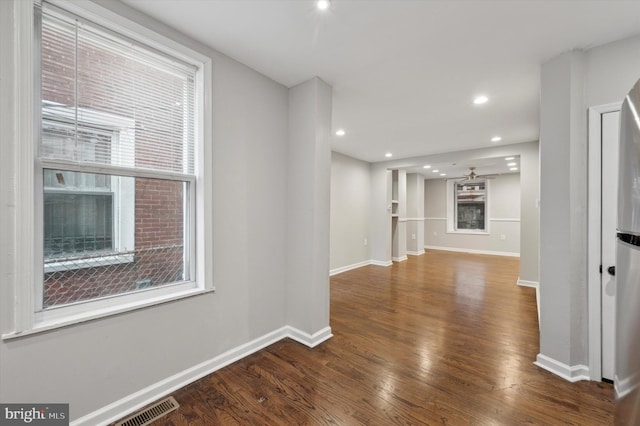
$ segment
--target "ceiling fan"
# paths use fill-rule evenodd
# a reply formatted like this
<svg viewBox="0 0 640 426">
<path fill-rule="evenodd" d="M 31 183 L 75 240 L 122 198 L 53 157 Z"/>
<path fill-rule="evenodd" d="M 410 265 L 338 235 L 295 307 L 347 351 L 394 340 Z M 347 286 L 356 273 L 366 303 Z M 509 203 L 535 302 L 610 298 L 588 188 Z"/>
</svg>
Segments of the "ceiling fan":
<svg viewBox="0 0 640 426">
<path fill-rule="evenodd" d="M 459 180 L 458 183 L 463 184 L 470 184 L 486 179 L 490 179 L 498 175 L 494 174 L 480 175 L 475 172 L 476 168 L 477 167 L 469 167 L 469 173 L 465 175 L 464 175 L 463 179 Z"/>
</svg>

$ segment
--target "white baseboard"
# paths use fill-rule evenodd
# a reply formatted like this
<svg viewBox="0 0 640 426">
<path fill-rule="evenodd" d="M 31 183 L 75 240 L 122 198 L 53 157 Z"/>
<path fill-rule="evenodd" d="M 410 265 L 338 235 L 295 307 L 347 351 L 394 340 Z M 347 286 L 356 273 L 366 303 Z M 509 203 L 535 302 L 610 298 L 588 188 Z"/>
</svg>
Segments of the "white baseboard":
<svg viewBox="0 0 640 426">
<path fill-rule="evenodd" d="M 633 391 L 638 387 L 640 377 L 636 373 L 632 377 L 628 377 L 624 379 L 620 380 L 618 376 L 614 374 L 614 389 L 616 400 L 618 400 L 625 397 Z"/>
<path fill-rule="evenodd" d="M 330 327 L 328 326 L 312 335 L 301 331 L 293 327 L 287 326 L 287 337 L 288 337 L 300 343 L 312 348 L 327 340 L 333 336 Z"/>
<path fill-rule="evenodd" d="M 535 362 L 534 363 L 535 365 L 561 377 L 566 380 L 571 382 L 575 382 L 583 380 L 590 380 L 589 370 L 588 366 L 582 365 L 569 366 L 542 354 L 538 354 Z"/>
<path fill-rule="evenodd" d="M 407 255 L 417 256 L 422 255 L 425 253 L 424 249 L 420 251 L 407 251 Z"/>
<path fill-rule="evenodd" d="M 71 422 L 70 426 L 85 426 L 108 425 L 199 379 L 287 337 L 312 348 L 332 337 L 331 329 L 329 326 L 311 335 L 290 326 L 285 326 L 279 329 L 230 350 L 211 359 L 194 366 L 156 383 Z"/>
<path fill-rule="evenodd" d="M 481 254 L 501 256 L 514 257 L 520 257 L 520 253 L 507 252 L 503 252 L 483 250 L 472 249 L 462 248 L 444 247 L 440 246 L 425 246 L 425 249 L 437 250 L 446 251 L 459 252 L 475 254 Z"/>
<path fill-rule="evenodd" d="M 341 267 L 335 268 L 330 270 L 330 276 L 336 275 L 345 272 L 365 266 L 372 264 L 372 260 L 367 260 L 362 262 L 361 262 Z"/>
<path fill-rule="evenodd" d="M 404 256 L 396 257 L 392 257 L 392 261 L 396 262 L 400 262 L 407 261 L 408 259 L 408 258 L 405 254 Z"/>
<path fill-rule="evenodd" d="M 371 265 L 387 267 L 392 265 L 394 263 L 391 261 L 385 261 L 371 260 L 370 263 Z"/>
<path fill-rule="evenodd" d="M 519 286 L 537 288 L 539 287 L 539 282 L 535 281 L 522 280 L 519 278 L 518 277 L 517 284 Z"/>
<path fill-rule="evenodd" d="M 330 270 L 330 276 L 332 276 L 345 272 L 365 266 L 371 265 L 387 267 L 392 265 L 394 263 L 391 261 L 386 261 L 369 260 L 341 267 L 335 268 Z"/>
</svg>

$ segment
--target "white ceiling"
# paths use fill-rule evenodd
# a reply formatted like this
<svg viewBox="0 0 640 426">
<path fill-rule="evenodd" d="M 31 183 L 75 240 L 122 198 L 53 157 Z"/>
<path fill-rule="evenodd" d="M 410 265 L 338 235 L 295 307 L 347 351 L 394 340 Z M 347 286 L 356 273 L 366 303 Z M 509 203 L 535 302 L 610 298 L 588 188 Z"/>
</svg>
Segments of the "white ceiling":
<svg viewBox="0 0 640 426">
<path fill-rule="evenodd" d="M 370 162 L 386 161 L 385 152 L 392 152 L 394 159 L 494 146 L 490 139 L 495 135 L 503 136 L 500 144 L 530 142 L 538 139 L 540 63 L 573 48 L 588 48 L 640 33 L 640 1 L 551 1 L 506 1 L 332 0 L 331 9 L 323 13 L 317 11 L 313 0 L 122 0 L 128 4 L 289 87 L 318 76 L 333 86 L 333 129 L 345 128 L 347 135 L 333 138 L 331 149 Z M 484 106 L 473 106 L 472 99 L 479 94 L 486 94 L 491 99 Z"/>
</svg>

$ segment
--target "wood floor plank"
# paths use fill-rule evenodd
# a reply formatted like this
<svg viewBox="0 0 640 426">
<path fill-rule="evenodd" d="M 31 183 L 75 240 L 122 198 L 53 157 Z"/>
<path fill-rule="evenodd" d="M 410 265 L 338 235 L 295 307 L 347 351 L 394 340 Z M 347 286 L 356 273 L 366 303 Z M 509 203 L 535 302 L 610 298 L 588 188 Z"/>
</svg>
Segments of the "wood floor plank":
<svg viewBox="0 0 640 426">
<path fill-rule="evenodd" d="M 162 425 L 506 425 L 526 424 L 547 425 L 613 425 L 614 406 L 612 385 L 596 382 L 570 383 L 533 365 L 539 346 L 535 289 L 516 286 L 519 264 L 516 258 L 431 251 L 390 267 L 367 266 L 331 277 L 331 325 L 334 337 L 313 349 L 285 339 L 214 373 L 174 393 L 181 407 L 153 424 Z"/>
</svg>

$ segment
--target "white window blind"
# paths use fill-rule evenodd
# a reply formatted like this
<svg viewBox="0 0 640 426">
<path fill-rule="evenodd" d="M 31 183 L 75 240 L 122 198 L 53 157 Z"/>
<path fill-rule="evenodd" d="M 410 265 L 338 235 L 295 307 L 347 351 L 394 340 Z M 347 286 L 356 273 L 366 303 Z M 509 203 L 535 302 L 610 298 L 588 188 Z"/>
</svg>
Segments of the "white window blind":
<svg viewBox="0 0 640 426">
<path fill-rule="evenodd" d="M 87 21 L 68 15 L 63 11 L 44 3 L 42 11 L 41 86 L 43 103 L 42 110 L 43 121 L 57 123 L 59 129 L 64 129 L 65 134 L 60 143 L 52 145 L 43 140 L 38 148 L 41 160 L 58 160 L 81 164 L 133 168 L 190 175 L 194 175 L 194 108 L 196 67 L 163 54 Z M 127 143 L 97 144 L 87 131 L 87 127 L 105 128 L 105 116 L 118 117 L 116 129 L 126 118 L 133 128 L 118 128 L 118 133 L 131 135 Z"/>
</svg>

